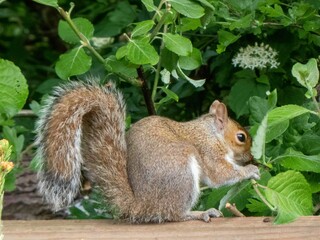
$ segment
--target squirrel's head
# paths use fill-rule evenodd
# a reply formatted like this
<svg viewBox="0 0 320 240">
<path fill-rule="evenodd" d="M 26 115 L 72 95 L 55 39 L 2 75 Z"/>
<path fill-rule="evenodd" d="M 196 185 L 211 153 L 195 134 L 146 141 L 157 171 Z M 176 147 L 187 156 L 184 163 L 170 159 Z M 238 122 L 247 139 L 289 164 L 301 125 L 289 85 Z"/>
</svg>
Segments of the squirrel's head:
<svg viewBox="0 0 320 240">
<path fill-rule="evenodd" d="M 233 152 L 233 158 L 240 166 L 253 160 L 253 157 L 250 152 L 252 140 L 247 130 L 235 121 L 228 117 L 227 107 L 222 103 L 216 100 L 211 105 L 209 113 L 216 115 L 216 125 L 218 131 L 222 133 L 225 142 L 228 148 Z"/>
</svg>

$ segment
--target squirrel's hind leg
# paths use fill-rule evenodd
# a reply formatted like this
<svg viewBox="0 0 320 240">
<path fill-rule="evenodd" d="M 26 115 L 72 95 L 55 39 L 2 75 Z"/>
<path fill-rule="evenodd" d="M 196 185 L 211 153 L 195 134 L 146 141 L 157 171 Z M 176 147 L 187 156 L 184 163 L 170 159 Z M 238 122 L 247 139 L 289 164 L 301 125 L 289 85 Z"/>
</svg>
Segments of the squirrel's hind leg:
<svg viewBox="0 0 320 240">
<path fill-rule="evenodd" d="M 186 221 L 193 220 L 202 220 L 206 222 L 210 222 L 211 218 L 223 217 L 223 213 L 218 210 L 214 208 L 211 208 L 205 211 L 192 211 L 186 216 L 184 220 Z"/>
</svg>

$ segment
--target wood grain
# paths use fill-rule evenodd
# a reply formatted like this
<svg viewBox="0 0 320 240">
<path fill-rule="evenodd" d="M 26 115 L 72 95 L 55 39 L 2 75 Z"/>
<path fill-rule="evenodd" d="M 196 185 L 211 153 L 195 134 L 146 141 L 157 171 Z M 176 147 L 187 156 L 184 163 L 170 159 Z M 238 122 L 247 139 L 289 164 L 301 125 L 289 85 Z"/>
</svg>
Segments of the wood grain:
<svg viewBox="0 0 320 240">
<path fill-rule="evenodd" d="M 23 221 L 9 220 L 4 222 L 4 240 L 44 240 L 48 239 L 67 240 L 129 239 L 164 239 L 168 240 L 172 239 L 176 240 L 183 239 L 222 239 L 226 240 L 231 239 L 304 239 L 320 239 L 320 216 L 317 217 L 302 217 L 294 222 L 289 224 L 281 225 L 275 225 L 271 222 L 265 222 L 265 218 L 261 217 L 233 218 L 228 218 L 212 219 L 211 223 L 206 223 L 199 221 L 194 221 L 174 223 L 133 225 L 126 223 L 121 223 L 109 220 L 43 220 Z"/>
</svg>

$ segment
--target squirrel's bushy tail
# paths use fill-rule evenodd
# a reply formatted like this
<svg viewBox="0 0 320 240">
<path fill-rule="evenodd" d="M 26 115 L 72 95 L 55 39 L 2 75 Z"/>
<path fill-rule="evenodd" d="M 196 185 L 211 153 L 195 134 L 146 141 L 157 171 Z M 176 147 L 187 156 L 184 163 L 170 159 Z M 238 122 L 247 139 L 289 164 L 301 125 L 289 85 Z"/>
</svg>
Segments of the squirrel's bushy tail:
<svg viewBox="0 0 320 240">
<path fill-rule="evenodd" d="M 55 89 L 53 96 L 49 97 L 37 125 L 37 140 L 38 148 L 37 155 L 40 165 L 40 170 L 38 175 L 39 183 L 39 190 L 47 201 L 53 205 L 54 209 L 58 210 L 71 203 L 81 187 L 81 170 L 85 170 L 91 180 L 99 186 L 103 191 L 110 203 L 116 205 L 122 215 L 127 215 L 133 198 L 133 193 L 128 181 L 126 162 L 125 119 L 125 105 L 121 94 L 112 86 L 101 86 L 93 82 L 86 83 L 74 82 Z"/>
</svg>

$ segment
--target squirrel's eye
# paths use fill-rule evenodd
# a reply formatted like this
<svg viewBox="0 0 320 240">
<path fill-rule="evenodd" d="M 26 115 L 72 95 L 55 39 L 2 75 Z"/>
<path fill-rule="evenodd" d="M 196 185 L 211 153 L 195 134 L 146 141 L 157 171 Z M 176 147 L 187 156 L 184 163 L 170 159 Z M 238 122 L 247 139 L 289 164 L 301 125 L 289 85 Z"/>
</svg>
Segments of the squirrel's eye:
<svg viewBox="0 0 320 240">
<path fill-rule="evenodd" d="M 236 135 L 238 140 L 243 143 L 246 141 L 246 135 L 243 133 L 237 133 L 237 135 Z"/>
</svg>

